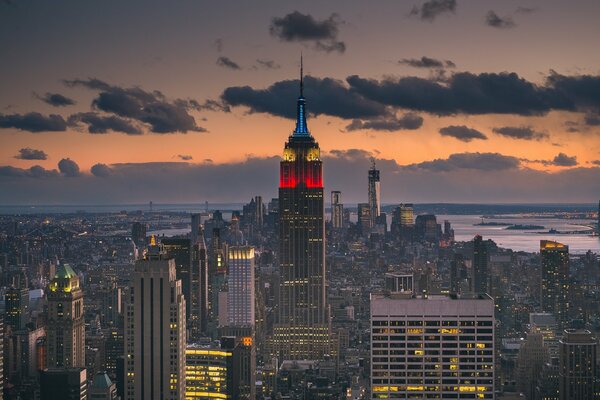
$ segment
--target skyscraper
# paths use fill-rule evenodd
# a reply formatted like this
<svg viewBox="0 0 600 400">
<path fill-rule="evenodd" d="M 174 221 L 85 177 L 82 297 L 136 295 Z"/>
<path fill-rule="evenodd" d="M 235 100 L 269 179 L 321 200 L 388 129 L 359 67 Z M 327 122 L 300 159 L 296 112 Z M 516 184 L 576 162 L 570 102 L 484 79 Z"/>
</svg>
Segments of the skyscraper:
<svg viewBox="0 0 600 400">
<path fill-rule="evenodd" d="M 279 228 L 279 243 L 280 281 L 277 322 L 274 327 L 274 343 L 276 351 L 282 359 L 319 359 L 328 352 L 330 331 L 328 309 L 326 304 L 325 279 L 324 205 L 322 171 L 322 163 L 318 144 L 309 132 L 306 123 L 305 99 L 303 95 L 303 83 L 301 71 L 300 88 L 300 95 L 297 101 L 297 115 L 296 128 L 285 145 L 283 159 L 280 164 L 279 208 L 280 221 Z"/>
<path fill-rule="evenodd" d="M 7 289 L 4 297 L 6 314 L 5 323 L 12 326 L 13 330 L 19 330 L 24 329 L 29 319 L 29 291 L 27 287 L 11 287 Z"/>
<path fill-rule="evenodd" d="M 473 291 L 477 294 L 489 293 L 488 259 L 488 251 L 487 244 L 480 235 L 476 235 L 473 241 Z"/>
<path fill-rule="evenodd" d="M 331 220 L 333 229 L 340 229 L 344 227 L 344 209 L 342 201 L 342 195 L 340 191 L 331 191 Z"/>
<path fill-rule="evenodd" d="M 560 354 L 559 391 L 561 400 L 589 400 L 597 398 L 598 383 L 597 366 L 598 346 L 597 341 L 588 330 L 582 330 L 569 329 L 564 331 L 562 339 L 560 341 Z"/>
<path fill-rule="evenodd" d="M 250 246 L 230 246 L 228 252 L 228 259 L 229 267 L 227 300 L 228 316 L 228 325 L 233 326 L 254 326 L 255 322 L 255 299 L 254 248 Z"/>
<path fill-rule="evenodd" d="M 560 328 L 564 327 L 568 320 L 569 300 L 569 248 L 565 245 L 554 241 L 540 240 L 541 268 L 541 298 L 540 300 L 542 311 L 554 314 Z"/>
<path fill-rule="evenodd" d="M 5 330 L 4 323 L 4 317 L 2 313 L 0 313 L 0 388 L 3 388 L 0 391 L 0 400 L 3 400 L 4 376 L 4 328 Z"/>
<path fill-rule="evenodd" d="M 368 201 L 370 213 L 370 222 L 371 228 L 377 224 L 377 219 L 379 216 L 381 211 L 380 196 L 380 171 L 376 167 L 375 160 L 376 159 L 372 158 L 372 165 L 368 173 Z"/>
<path fill-rule="evenodd" d="M 386 398 L 423 399 L 427 398 L 454 399 L 494 399 L 494 301 L 487 295 L 460 298 L 437 295 L 414 297 L 400 293 L 392 293 L 388 296 L 371 295 L 371 398 Z"/>
<path fill-rule="evenodd" d="M 126 309 L 125 345 L 126 379 L 125 399 L 147 399 L 154 400 L 165 399 L 176 400 L 183 399 L 185 395 L 185 347 L 186 337 L 185 300 L 182 292 L 181 281 L 177 279 L 175 261 L 168 257 L 161 245 L 157 245 L 153 236 L 144 258 L 135 262 L 133 281 Z"/>
<path fill-rule="evenodd" d="M 85 329 L 83 299 L 83 294 L 78 276 L 68 264 L 60 264 L 48 288 L 47 294 L 48 306 L 48 319 L 46 328 L 47 346 L 46 365 L 48 369 L 61 368 L 85 368 Z"/>
<path fill-rule="evenodd" d="M 209 301 L 208 254 L 205 242 L 204 231 L 200 224 L 192 240 L 193 248 L 192 264 L 191 289 L 197 296 L 185 301 L 191 301 L 190 325 L 190 336 L 192 341 L 207 333 L 208 328 L 209 310 Z"/>
</svg>

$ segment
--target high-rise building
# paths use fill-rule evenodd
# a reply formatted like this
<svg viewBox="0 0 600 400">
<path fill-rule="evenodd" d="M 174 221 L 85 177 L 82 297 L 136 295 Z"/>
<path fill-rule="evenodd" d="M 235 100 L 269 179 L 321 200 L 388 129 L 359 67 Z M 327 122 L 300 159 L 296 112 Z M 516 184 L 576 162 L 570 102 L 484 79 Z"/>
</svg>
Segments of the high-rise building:
<svg viewBox="0 0 600 400">
<path fill-rule="evenodd" d="M 68 264 L 60 264 L 47 290 L 48 312 L 46 331 L 47 343 L 46 365 L 48 369 L 60 368 L 85 368 L 85 323 L 84 318 L 83 295 L 78 276 Z"/>
<path fill-rule="evenodd" d="M 473 241 L 473 262 L 472 266 L 473 270 L 473 291 L 477 294 L 489 293 L 489 285 L 488 262 L 489 261 L 487 243 L 480 235 L 476 235 Z"/>
<path fill-rule="evenodd" d="M 587 330 L 568 329 L 564 331 L 562 339 L 560 341 L 560 359 L 559 386 L 560 400 L 590 400 L 598 398 L 599 383 L 597 371 L 598 343 L 595 337 Z"/>
<path fill-rule="evenodd" d="M 559 354 L 558 337 L 558 327 L 555 316 L 550 313 L 530 313 L 529 324 L 529 328 L 530 332 L 540 333 L 543 336 L 544 346 L 547 350 L 550 358 L 558 358 Z"/>
<path fill-rule="evenodd" d="M 208 328 L 209 310 L 208 312 L 209 302 L 208 253 L 206 247 L 203 228 L 199 226 L 192 242 L 193 246 L 191 284 L 191 290 L 194 295 L 187 301 L 191 302 L 191 309 L 190 316 L 191 320 L 188 325 L 190 326 L 190 337 L 191 341 L 195 341 L 201 336 L 206 334 Z"/>
<path fill-rule="evenodd" d="M 4 323 L 4 317 L 2 313 L 0 313 L 0 388 L 3 388 L 0 391 L 0 400 L 3 400 L 4 376 L 4 334 L 5 330 Z"/>
<path fill-rule="evenodd" d="M 547 350 L 544 345 L 543 335 L 538 332 L 529 332 L 524 343 L 520 345 L 517 361 L 517 382 L 519 390 L 524 393 L 526 399 L 533 399 L 535 394 L 537 383 L 543 367 L 547 360 Z"/>
<path fill-rule="evenodd" d="M 427 398 L 454 399 L 494 399 L 494 301 L 487 295 L 458 298 L 439 295 L 412 297 L 392 296 L 371 295 L 371 382 L 372 398 L 396 398 L 415 399 Z"/>
<path fill-rule="evenodd" d="M 102 372 L 97 372 L 94 376 L 89 388 L 88 395 L 88 400 L 117 400 L 117 393 L 116 384 L 112 382 L 106 373 Z"/>
<path fill-rule="evenodd" d="M 372 161 L 372 165 L 368 172 L 368 201 L 370 213 L 370 222 L 371 228 L 377 224 L 377 219 L 381 213 L 380 192 L 380 171 L 376 167 L 375 160 L 373 157 Z"/>
<path fill-rule="evenodd" d="M 87 400 L 87 373 L 85 368 L 61 368 L 57 369 L 49 369 L 40 371 L 40 390 L 41 400 Z"/>
<path fill-rule="evenodd" d="M 328 352 L 330 332 L 329 316 L 326 298 L 324 212 L 322 169 L 319 146 L 309 131 L 306 124 L 306 101 L 303 95 L 302 77 L 300 82 L 300 95 L 297 101 L 297 115 L 296 128 L 285 145 L 283 159 L 280 164 L 279 208 L 279 245 L 280 279 L 277 322 L 274 326 L 274 334 L 273 338 L 276 351 L 282 359 L 320 359 Z"/>
<path fill-rule="evenodd" d="M 331 221 L 333 229 L 342 229 L 344 226 L 344 207 L 342 201 L 342 193 L 339 191 L 331 191 Z"/>
<path fill-rule="evenodd" d="M 598 206 L 597 223 L 597 232 L 600 237 L 600 202 L 599 200 Z"/>
<path fill-rule="evenodd" d="M 569 301 L 569 247 L 559 242 L 542 240 L 540 242 L 541 266 L 541 298 L 540 302 L 542 311 L 552 313 L 556 318 L 560 329 L 564 327 L 568 321 Z"/>
<path fill-rule="evenodd" d="M 221 228 L 213 228 L 211 244 L 209 252 L 208 275 L 208 313 L 209 317 L 207 333 L 214 338 L 216 338 L 216 334 L 219 323 L 219 315 L 226 314 L 226 310 L 219 310 L 219 299 L 224 297 L 221 293 L 225 293 L 226 287 L 226 280 L 227 266 L 226 262 L 227 248 L 226 244 L 221 239 Z"/>
<path fill-rule="evenodd" d="M 181 281 L 177 279 L 175 260 L 168 257 L 162 246 L 157 245 L 153 237 L 145 255 L 135 263 L 133 280 L 126 306 L 125 346 L 126 378 L 125 399 L 148 399 L 152 400 L 167 399 L 183 399 L 185 395 L 185 381 L 184 377 L 186 336 L 185 299 L 182 292 Z"/>
<path fill-rule="evenodd" d="M 406 240 L 411 239 L 415 223 L 414 218 L 413 204 L 405 203 L 407 204 L 401 204 L 394 209 L 392 216 L 391 233 Z"/>
<path fill-rule="evenodd" d="M 5 302 L 5 323 L 13 328 L 13 330 L 21 330 L 25 328 L 29 318 L 29 290 L 25 287 L 11 287 L 6 290 L 4 298 Z"/>
<path fill-rule="evenodd" d="M 228 252 L 228 261 L 229 269 L 228 280 L 227 305 L 228 325 L 233 326 L 254 326 L 255 322 L 255 284 L 254 261 L 254 248 L 250 246 L 230 246 Z"/>
<path fill-rule="evenodd" d="M 371 222 L 372 222 L 371 217 L 371 212 L 370 207 L 368 203 L 357 203 L 357 219 L 358 225 L 362 234 L 366 234 L 369 233 L 372 227 Z"/>
<path fill-rule="evenodd" d="M 421 215 L 418 215 L 415 220 L 415 234 L 417 239 L 432 243 L 437 243 L 439 240 L 439 234 L 437 220 L 435 215 L 431 214 L 425 214 Z"/>
<path fill-rule="evenodd" d="M 465 261 L 463 255 L 459 253 L 455 253 L 451 262 L 450 273 L 450 293 L 458 295 L 470 292 L 470 281 L 467 270 Z"/>
<path fill-rule="evenodd" d="M 146 237 L 147 229 L 146 225 L 139 222 L 134 222 L 132 226 L 132 240 L 137 247 L 142 248 L 146 245 Z"/>
</svg>

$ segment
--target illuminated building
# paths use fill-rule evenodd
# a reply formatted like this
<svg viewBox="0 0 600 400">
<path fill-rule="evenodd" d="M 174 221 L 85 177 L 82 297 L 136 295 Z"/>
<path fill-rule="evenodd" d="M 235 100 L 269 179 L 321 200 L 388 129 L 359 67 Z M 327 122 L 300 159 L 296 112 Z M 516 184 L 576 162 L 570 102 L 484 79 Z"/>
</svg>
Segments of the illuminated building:
<svg viewBox="0 0 600 400">
<path fill-rule="evenodd" d="M 296 128 L 285 145 L 283 159 L 280 164 L 279 208 L 279 246 L 280 280 L 278 304 L 278 315 L 274 328 L 274 346 L 278 355 L 283 359 L 319 359 L 328 353 L 330 334 L 328 308 L 326 302 L 324 207 L 322 168 L 319 145 L 309 131 L 306 124 L 306 113 L 301 71 L 300 88 L 300 95 L 297 101 L 297 115 Z"/>
<path fill-rule="evenodd" d="M 558 323 L 559 327 L 563 327 L 568 320 L 569 300 L 569 248 L 565 245 L 554 241 L 540 240 L 541 267 L 541 298 L 540 302 L 542 311 L 554 314 Z"/>
<path fill-rule="evenodd" d="M 255 297 L 254 248 L 250 246 L 231 246 L 228 251 L 228 261 L 229 267 L 228 280 L 227 305 L 228 325 L 233 326 L 254 326 L 255 322 Z"/>
<path fill-rule="evenodd" d="M 400 399 L 434 398 L 447 399 L 494 399 L 494 301 L 487 295 L 457 298 L 438 295 L 415 297 L 392 293 L 388 296 L 371 294 L 371 398 Z"/>
<path fill-rule="evenodd" d="M 401 204 L 394 209 L 392 216 L 391 232 L 395 235 L 399 236 L 406 240 L 411 238 L 415 223 L 414 218 L 413 204 L 405 203 L 407 204 Z"/>
<path fill-rule="evenodd" d="M 0 391 L 0 400 L 3 400 L 4 376 L 4 334 L 5 330 L 4 323 L 4 316 L 0 312 L 0 388 L 3 388 Z"/>
<path fill-rule="evenodd" d="M 560 341 L 560 353 L 559 386 L 560 400 L 579 400 L 598 399 L 598 394 L 599 386 L 597 370 L 598 344 L 596 338 L 587 330 L 568 329 L 564 331 L 562 339 Z"/>
<path fill-rule="evenodd" d="M 489 293 L 488 254 L 487 244 L 480 235 L 476 235 L 473 241 L 473 291 L 477 294 Z"/>
<path fill-rule="evenodd" d="M 206 334 L 208 327 L 208 323 L 209 291 L 208 286 L 209 282 L 208 275 L 208 254 L 205 242 L 203 227 L 200 225 L 197 229 L 196 235 L 192 235 L 193 252 L 192 261 L 193 265 L 191 279 L 191 288 L 193 295 L 189 301 L 191 301 L 191 310 L 190 315 L 191 321 L 189 322 L 190 330 L 190 339 L 195 340 L 199 337 Z"/>
<path fill-rule="evenodd" d="M 368 172 L 368 200 L 370 219 L 370 227 L 374 227 L 377 223 L 377 219 L 379 216 L 381 211 L 380 196 L 380 171 L 376 168 L 375 161 L 376 160 L 372 159 L 372 165 Z"/>
<path fill-rule="evenodd" d="M 128 300 L 126 306 L 125 337 L 125 362 L 126 378 L 125 399 L 142 399 L 155 400 L 183 398 L 185 389 L 184 371 L 185 365 L 185 346 L 186 338 L 185 299 L 182 292 L 181 281 L 177 279 L 175 261 L 168 257 L 162 246 L 156 244 L 154 237 L 143 258 L 136 261 Z"/>
<path fill-rule="evenodd" d="M 47 345 L 46 364 L 48 369 L 59 368 L 85 368 L 85 328 L 83 298 L 83 292 L 80 286 L 79 278 L 72 268 L 67 264 L 60 264 L 47 290 L 48 310 L 48 319 L 46 329 Z"/>
<path fill-rule="evenodd" d="M 255 379 L 255 375 L 249 375 L 247 359 L 249 354 L 243 338 L 227 337 L 222 337 L 220 341 L 220 347 L 210 347 L 193 344 L 187 345 L 186 352 L 185 383 L 186 387 L 185 400 L 217 399 L 250 400 L 255 398 L 254 390 L 250 391 L 249 378 Z"/>
<path fill-rule="evenodd" d="M 342 195 L 340 191 L 331 191 L 331 221 L 333 229 L 342 229 L 344 226 L 344 209 L 342 201 Z"/>
<path fill-rule="evenodd" d="M 15 330 L 19 330 L 24 329 L 28 321 L 29 305 L 29 292 L 28 288 L 21 288 L 11 287 L 6 290 L 4 298 L 5 304 L 5 323 L 11 326 Z"/>
<path fill-rule="evenodd" d="M 558 358 L 559 354 L 558 337 L 558 328 L 556 319 L 552 313 L 530 313 L 529 323 L 530 327 L 530 332 L 540 333 L 543 337 L 544 346 L 548 351 L 550 358 Z"/>
<path fill-rule="evenodd" d="M 211 337 L 215 338 L 218 325 L 219 325 L 219 314 L 226 314 L 226 310 L 219 310 L 219 297 L 223 298 L 221 292 L 225 293 L 227 268 L 226 261 L 226 246 L 221 239 L 221 228 L 213 228 L 212 233 L 212 240 L 209 253 L 208 274 L 208 325 L 207 332 Z M 224 302 L 223 306 L 227 307 Z"/>
</svg>

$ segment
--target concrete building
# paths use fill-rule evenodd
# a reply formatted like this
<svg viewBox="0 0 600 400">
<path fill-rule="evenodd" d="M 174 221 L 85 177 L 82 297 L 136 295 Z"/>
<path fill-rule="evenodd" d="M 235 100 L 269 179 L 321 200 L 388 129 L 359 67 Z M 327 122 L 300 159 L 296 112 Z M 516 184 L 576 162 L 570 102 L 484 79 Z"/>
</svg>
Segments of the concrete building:
<svg viewBox="0 0 600 400">
<path fill-rule="evenodd" d="M 254 248 L 250 246 L 230 246 L 228 252 L 228 263 L 229 267 L 227 301 L 227 325 L 234 326 L 254 326 L 255 322 L 255 293 Z"/>
<path fill-rule="evenodd" d="M 401 399 L 431 398 L 456 399 L 477 398 L 494 399 L 494 301 L 487 295 L 460 298 L 437 295 L 416 297 L 371 295 L 371 382 L 372 398 Z"/>
<path fill-rule="evenodd" d="M 87 381 L 86 379 L 87 373 L 85 368 L 62 368 L 58 369 L 48 369 L 40 372 L 40 390 L 41 400 L 87 400 Z"/>
<path fill-rule="evenodd" d="M 569 301 L 569 247 L 559 242 L 542 240 L 540 242 L 541 266 L 541 297 L 540 301 L 542 310 L 555 316 L 560 329 L 564 327 L 568 321 Z"/>
<path fill-rule="evenodd" d="M 342 229 L 344 226 L 344 209 L 342 201 L 342 193 L 339 191 L 331 191 L 331 225 L 333 229 Z"/>
<path fill-rule="evenodd" d="M 174 400 L 183 399 L 185 394 L 185 381 L 184 377 L 186 332 L 185 299 L 182 292 L 181 281 L 177 279 L 175 261 L 168 257 L 161 245 L 157 245 L 153 237 L 145 255 L 135 263 L 133 281 L 126 307 L 125 345 L 126 377 L 125 399 Z"/>
</svg>

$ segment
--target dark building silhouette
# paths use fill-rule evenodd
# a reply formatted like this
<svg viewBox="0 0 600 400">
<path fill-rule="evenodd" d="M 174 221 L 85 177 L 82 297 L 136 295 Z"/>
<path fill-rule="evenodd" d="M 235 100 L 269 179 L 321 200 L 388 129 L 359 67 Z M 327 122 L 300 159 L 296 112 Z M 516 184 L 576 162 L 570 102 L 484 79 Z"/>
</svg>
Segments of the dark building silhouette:
<svg viewBox="0 0 600 400">
<path fill-rule="evenodd" d="M 569 302 L 569 247 L 559 242 L 544 240 L 540 241 L 541 267 L 541 298 L 540 300 L 542 311 L 554 314 L 558 323 L 561 328 L 565 326 L 568 320 Z"/>
<path fill-rule="evenodd" d="M 596 338 L 592 335 L 590 331 L 582 330 L 569 329 L 564 331 L 562 339 L 560 341 L 560 373 L 559 377 L 560 381 L 559 386 L 560 400 L 588 400 L 597 399 L 599 387 L 597 369 L 598 346 Z"/>
<path fill-rule="evenodd" d="M 473 241 L 473 262 L 472 266 L 473 272 L 473 291 L 477 294 L 489 293 L 489 280 L 488 265 L 489 259 L 487 242 L 479 235 L 476 235 Z"/>
</svg>

